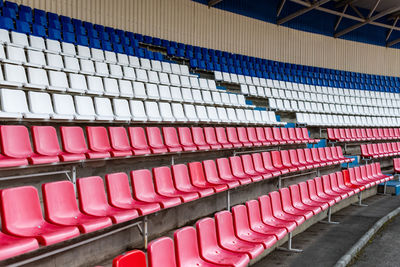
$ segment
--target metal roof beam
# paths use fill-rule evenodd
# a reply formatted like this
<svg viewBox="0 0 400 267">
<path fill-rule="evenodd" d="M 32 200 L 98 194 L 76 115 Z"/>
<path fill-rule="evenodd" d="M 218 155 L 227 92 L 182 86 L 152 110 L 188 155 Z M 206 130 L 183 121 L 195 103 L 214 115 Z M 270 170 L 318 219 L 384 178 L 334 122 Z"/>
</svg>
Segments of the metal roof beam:
<svg viewBox="0 0 400 267">
<path fill-rule="evenodd" d="M 392 13 L 400 10 L 400 5 L 393 7 L 379 13 L 371 17 L 367 18 L 362 22 L 358 23 L 343 30 L 339 32 L 334 34 L 334 37 L 337 38 L 342 36 L 354 30 L 359 28 L 376 20 L 382 17 Z M 389 25 L 388 25 L 389 27 L 391 26 Z"/>
<path fill-rule="evenodd" d="M 277 17 L 279 17 L 281 12 L 282 12 L 284 6 L 286 2 L 286 0 L 281 0 L 281 2 L 278 8 L 277 13 Z"/>
<path fill-rule="evenodd" d="M 278 20 L 277 24 L 280 25 L 289 21 L 310 11 L 330 1 L 331 0 L 321 0 L 312 4 L 309 3 L 307 3 L 311 5 L 307 7 L 297 11 L 279 20 Z"/>
<path fill-rule="evenodd" d="M 389 30 L 387 35 L 386 37 L 386 41 L 388 41 L 389 37 L 390 39 L 391 34 L 393 31 L 393 30 L 397 23 L 399 18 L 399 17 L 399 16 L 395 18 L 397 19 L 395 19 L 391 29 Z"/>
<path fill-rule="evenodd" d="M 224 0 L 209 0 L 208 3 L 208 7 L 211 7 L 223 1 Z"/>
</svg>

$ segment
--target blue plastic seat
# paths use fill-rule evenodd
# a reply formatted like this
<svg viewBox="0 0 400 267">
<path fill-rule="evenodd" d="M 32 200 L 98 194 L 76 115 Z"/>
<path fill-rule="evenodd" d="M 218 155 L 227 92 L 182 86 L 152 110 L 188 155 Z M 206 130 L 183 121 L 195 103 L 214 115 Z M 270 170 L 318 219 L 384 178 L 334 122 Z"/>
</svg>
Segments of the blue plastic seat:
<svg viewBox="0 0 400 267">
<path fill-rule="evenodd" d="M 44 10 L 36 9 L 33 10 L 34 18 L 34 23 L 39 25 L 46 26 L 47 26 L 47 22 L 46 13 Z"/>
<path fill-rule="evenodd" d="M 51 39 L 60 41 L 62 40 L 61 35 L 61 31 L 58 30 L 54 28 L 48 28 L 48 38 Z"/>
<path fill-rule="evenodd" d="M 32 34 L 36 36 L 38 36 L 44 38 L 48 35 L 46 35 L 46 31 L 44 27 L 44 26 L 37 24 L 33 24 L 32 27 Z"/>
<path fill-rule="evenodd" d="M 77 45 L 88 46 L 89 46 L 89 41 L 87 36 L 81 35 L 77 35 L 76 37 L 76 41 Z"/>
<path fill-rule="evenodd" d="M 8 30 L 14 30 L 14 26 L 13 21 L 12 19 L 8 17 L 0 16 L 0 28 Z"/>
<path fill-rule="evenodd" d="M 76 42 L 75 38 L 75 34 L 71 32 L 65 32 L 64 30 L 63 35 L 63 41 L 68 43 L 72 43 L 75 44 Z"/>
<path fill-rule="evenodd" d="M 16 19 L 17 17 L 17 11 L 12 8 L 7 7 L 3 7 L 3 16 L 13 19 Z"/>
</svg>

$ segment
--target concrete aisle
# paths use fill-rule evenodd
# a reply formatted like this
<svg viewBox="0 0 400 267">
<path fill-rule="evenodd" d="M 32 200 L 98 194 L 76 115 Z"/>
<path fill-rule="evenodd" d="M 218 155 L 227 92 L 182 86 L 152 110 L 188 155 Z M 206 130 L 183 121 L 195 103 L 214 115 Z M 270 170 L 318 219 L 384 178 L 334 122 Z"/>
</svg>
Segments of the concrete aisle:
<svg viewBox="0 0 400 267">
<path fill-rule="evenodd" d="M 304 232 L 296 236 L 293 241 L 293 247 L 303 249 L 303 253 L 291 253 L 276 250 L 267 256 L 262 260 L 253 266 L 257 267 L 274 266 L 286 266 L 307 267 L 311 266 L 326 267 L 333 266 L 340 258 L 344 254 L 381 218 L 396 208 L 400 206 L 400 197 L 392 196 L 384 196 L 376 195 L 363 202 L 369 205 L 368 207 L 349 206 L 333 215 L 333 220 L 341 222 L 339 225 L 330 225 L 319 223 L 314 225 Z M 392 228 L 385 231 L 388 237 L 379 244 L 376 244 L 377 247 L 381 246 L 381 249 L 377 249 L 375 253 L 383 253 L 391 247 L 392 254 L 388 255 L 387 265 L 383 265 L 384 262 L 383 255 L 373 255 L 371 251 L 366 251 L 367 256 L 360 258 L 359 266 L 400 266 L 398 265 L 389 265 L 397 255 L 396 251 L 400 243 L 400 227 L 394 228 L 399 225 L 392 222 Z M 400 221 L 400 217 L 395 219 Z M 382 248 L 383 243 L 386 247 Z"/>
</svg>

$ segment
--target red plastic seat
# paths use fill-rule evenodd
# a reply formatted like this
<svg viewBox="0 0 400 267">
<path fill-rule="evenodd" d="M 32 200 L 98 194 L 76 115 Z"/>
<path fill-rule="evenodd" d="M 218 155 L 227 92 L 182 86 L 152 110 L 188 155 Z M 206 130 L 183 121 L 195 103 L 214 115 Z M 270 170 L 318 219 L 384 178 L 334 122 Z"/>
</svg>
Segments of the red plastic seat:
<svg viewBox="0 0 400 267">
<path fill-rule="evenodd" d="M 309 133 L 307 128 L 298 128 L 301 129 L 303 137 L 303 139 L 308 141 L 308 143 L 317 143 L 321 140 L 318 139 L 314 139 L 310 138 Z"/>
<path fill-rule="evenodd" d="M 322 147 L 318 148 L 317 147 L 319 158 L 320 160 L 328 165 L 333 165 L 333 162 L 327 159 L 325 151 L 326 150 Z"/>
<path fill-rule="evenodd" d="M 333 191 L 340 193 L 345 194 L 348 196 L 352 196 L 355 194 L 354 190 L 339 185 L 338 175 L 340 175 L 341 177 L 342 173 L 340 172 L 335 173 L 329 174 L 330 183 Z"/>
<path fill-rule="evenodd" d="M 280 128 L 280 133 L 282 140 L 286 142 L 287 144 L 300 143 L 295 141 L 297 140 L 293 140 L 289 137 L 289 133 L 287 128 L 282 128 L 284 127 Z"/>
<path fill-rule="evenodd" d="M 380 183 L 380 181 L 375 179 L 369 175 L 368 174 L 367 169 L 365 165 L 361 165 L 363 166 L 359 166 L 361 174 L 360 179 L 370 183 L 371 185 L 372 186 L 376 185 Z"/>
<path fill-rule="evenodd" d="M 360 190 L 358 192 L 362 191 L 366 189 L 365 186 L 361 185 L 353 184 L 351 180 L 350 181 L 350 176 L 349 169 L 345 170 L 342 170 L 342 173 L 345 186 L 354 190 L 357 192 L 356 190 Z"/>
<path fill-rule="evenodd" d="M 339 192 L 335 191 L 332 187 L 332 184 L 331 184 L 329 175 L 322 175 L 324 176 L 320 177 L 322 183 L 323 189 L 325 193 L 326 194 L 330 196 L 337 197 L 337 196 L 341 198 L 342 199 L 344 199 L 348 197 L 348 195 L 347 193 Z M 318 184 L 316 181 L 316 185 L 318 186 Z"/>
<path fill-rule="evenodd" d="M 289 189 L 289 188 L 284 187 L 286 188 L 283 188 L 279 189 L 279 191 L 281 198 L 282 207 L 284 212 L 292 215 L 299 216 L 303 216 L 306 220 L 312 217 L 314 214 L 312 209 L 307 209 L 303 207 L 301 209 L 297 207 L 296 208 L 294 204 L 292 201 Z"/>
<path fill-rule="evenodd" d="M 138 267 L 146 267 L 146 257 L 145 253 L 139 250 L 133 250 L 120 255 L 113 259 L 112 267 L 133 267 L 131 266 Z"/>
<path fill-rule="evenodd" d="M 264 163 L 262 157 L 260 153 L 253 153 L 251 155 L 254 166 L 255 171 L 256 171 L 261 174 L 262 174 L 263 178 L 266 179 L 270 178 L 274 176 L 274 173 L 269 170 L 266 169 L 264 165 Z"/>
<path fill-rule="evenodd" d="M 226 133 L 225 128 L 221 127 L 216 127 L 215 130 L 217 140 L 220 145 L 222 145 L 223 148 L 233 148 L 233 144 L 228 141 L 228 138 Z"/>
<path fill-rule="evenodd" d="M 309 191 L 308 186 L 306 182 L 300 182 L 298 185 L 298 187 L 300 194 L 301 201 L 305 204 L 309 206 L 314 207 L 314 206 L 319 207 L 323 210 L 325 210 L 329 208 L 329 204 L 316 196 L 311 196 Z"/>
<path fill-rule="evenodd" d="M 248 184 L 252 182 L 251 178 L 247 177 L 242 177 L 244 178 L 234 176 L 232 172 L 228 158 L 219 158 L 216 160 L 219 176 L 221 179 L 229 182 L 230 181 L 237 181 L 241 184 Z"/>
<path fill-rule="evenodd" d="M 254 127 L 247 127 L 246 130 L 247 130 L 247 134 L 249 141 L 250 142 L 254 145 L 252 146 L 259 146 L 263 145 L 261 141 L 259 139 L 258 141 L 256 130 Z"/>
<path fill-rule="evenodd" d="M 311 200 L 313 201 L 322 202 L 328 204 L 329 206 L 333 206 L 336 202 L 336 201 L 334 198 L 326 196 L 327 195 L 319 194 L 319 192 L 317 190 L 316 184 L 314 179 L 309 179 L 311 180 L 307 180 L 306 184 L 307 183 L 309 195 Z"/>
<path fill-rule="evenodd" d="M 183 150 L 183 148 L 179 141 L 178 135 L 176 129 L 173 127 L 163 127 L 162 130 L 164 138 L 164 142 L 169 152 L 179 152 Z"/>
<path fill-rule="evenodd" d="M 331 150 L 333 149 L 337 150 L 333 147 L 326 147 L 324 148 L 325 152 L 324 150 L 326 158 L 326 159 L 334 164 L 337 164 L 341 163 L 341 162 L 333 157 Z"/>
<path fill-rule="evenodd" d="M 231 212 L 226 211 L 222 211 L 215 214 L 215 218 L 216 230 L 218 234 L 218 240 L 221 247 L 227 250 L 234 252 L 247 253 L 251 259 L 253 259 L 260 255 L 264 250 L 264 246 L 260 243 L 248 241 L 238 238 L 235 234 L 234 226 Z"/>
<path fill-rule="evenodd" d="M 132 150 L 126 130 L 124 127 L 108 127 L 108 129 L 110 140 L 111 147 L 114 154 L 125 155 L 129 156 L 133 154 Z"/>
<path fill-rule="evenodd" d="M 357 187 L 349 183 L 347 183 L 345 182 L 344 173 L 342 172 L 337 172 L 336 175 L 338 186 L 344 190 L 349 190 L 350 193 L 351 191 L 355 194 L 359 193 L 361 190 Z"/>
<path fill-rule="evenodd" d="M 281 174 L 285 174 L 290 172 L 290 171 L 287 167 L 283 166 L 283 164 L 280 151 L 270 151 L 271 155 L 273 166 L 281 172 Z M 292 169 L 294 170 L 294 171 L 298 169 L 296 168 Z"/>
<path fill-rule="evenodd" d="M 204 172 L 203 165 L 199 162 L 190 162 L 192 163 L 188 163 L 188 165 L 191 181 L 194 186 L 202 188 L 212 188 L 216 193 L 224 191 L 228 189 L 228 186 L 225 184 L 215 184 L 209 183 L 206 179 Z"/>
<path fill-rule="evenodd" d="M 242 161 L 243 167 L 244 172 L 252 177 L 259 177 L 260 175 L 263 179 L 267 179 L 272 177 L 272 175 L 270 173 L 264 174 L 257 171 L 256 170 L 253 161 L 252 157 L 250 154 L 240 155 Z M 255 178 L 257 179 L 259 178 Z M 254 178 L 253 179 L 254 181 Z"/>
<path fill-rule="evenodd" d="M 304 143 L 305 143 L 307 142 L 303 140 L 298 138 L 295 131 L 295 128 L 287 128 L 288 132 L 289 139 L 293 141 L 297 144 Z M 281 128 L 284 129 L 286 128 Z"/>
<path fill-rule="evenodd" d="M 178 230 L 174 232 L 175 250 L 176 260 L 179 267 L 193 266 L 206 267 L 215 267 L 220 265 L 213 264 L 203 260 L 200 254 L 198 243 L 197 234 L 195 228 L 191 227 L 185 227 Z"/>
<path fill-rule="evenodd" d="M 279 240 L 285 237 L 288 232 L 286 228 L 287 227 L 279 227 L 264 223 L 264 222 L 261 217 L 261 213 L 260 206 L 259 202 L 256 200 L 251 200 L 246 202 L 246 206 L 248 215 L 250 228 L 254 231 L 265 234 L 275 235 L 275 237 Z"/>
<path fill-rule="evenodd" d="M 239 140 L 238 134 L 237 133 L 237 129 L 234 127 L 228 127 L 226 128 L 227 138 L 228 142 L 232 144 L 235 148 L 243 147 L 243 145 Z M 217 131 L 217 135 L 218 137 L 218 133 Z"/>
<path fill-rule="evenodd" d="M 136 209 L 140 215 L 145 215 L 153 213 L 159 211 L 161 208 L 158 203 L 148 203 L 137 200 L 132 197 L 132 195 L 127 174 L 122 172 L 118 173 L 107 174 L 105 178 L 106 182 L 107 192 L 108 190 L 109 201 L 111 205 L 117 208 L 124 209 Z"/>
<path fill-rule="evenodd" d="M 270 142 L 266 139 L 265 132 L 264 128 L 260 127 L 255 128 L 256 130 L 257 139 L 261 142 L 263 146 L 267 146 L 271 145 L 271 142 Z"/>
<path fill-rule="evenodd" d="M 234 188 L 240 185 L 240 182 L 237 180 L 233 180 L 233 179 L 229 181 L 227 180 L 221 179 L 218 173 L 215 161 L 213 160 L 207 160 L 203 161 L 203 166 L 206 179 L 210 184 L 219 185 L 228 185 L 229 189 Z"/>
<path fill-rule="evenodd" d="M 339 140 L 338 139 L 335 134 L 335 130 L 337 130 L 332 128 L 327 128 L 327 134 L 328 140 L 335 141 Z"/>
<path fill-rule="evenodd" d="M 166 267 L 175 267 L 177 266 L 176 262 L 174 244 L 172 239 L 167 237 L 162 237 L 157 239 L 150 242 L 148 246 L 148 257 L 149 267 L 157 267 L 161 266 Z M 135 266 L 134 264 L 129 266 Z"/>
<path fill-rule="evenodd" d="M 280 153 L 281 155 L 282 165 L 290 171 L 288 172 L 295 172 L 300 170 L 299 168 L 292 163 L 290 158 L 289 151 L 287 150 L 281 150 Z"/>
<path fill-rule="evenodd" d="M 292 232 L 297 226 L 296 222 L 288 218 L 284 217 L 279 218 L 274 216 L 270 197 L 267 195 L 263 195 L 258 198 L 262 220 L 265 224 L 281 228 L 285 228 L 288 232 Z"/>
<path fill-rule="evenodd" d="M 211 148 L 209 144 L 207 144 L 203 129 L 204 128 L 198 127 L 193 127 L 191 128 L 193 139 L 194 144 L 197 146 L 199 150 L 207 150 Z M 215 148 L 212 149 L 218 149 L 219 147 Z"/>
<path fill-rule="evenodd" d="M 307 169 L 312 169 L 314 168 L 314 164 L 309 164 L 311 163 L 307 162 L 305 154 L 305 150 L 303 149 L 296 149 L 298 163 L 303 166 Z"/>
<path fill-rule="evenodd" d="M 88 138 L 89 148 L 95 152 L 90 152 L 91 154 L 95 153 L 98 155 L 99 153 L 104 154 L 102 157 L 109 157 L 110 155 L 113 157 L 124 157 L 132 155 L 132 152 L 129 150 L 122 151 L 120 150 L 113 150 L 111 146 L 110 140 L 107 131 L 108 130 L 104 127 L 86 127 L 87 136 Z"/>
<path fill-rule="evenodd" d="M 278 144 L 287 144 L 288 142 L 282 139 L 280 128 L 276 127 L 273 127 L 272 130 L 274 139 L 278 142 L 280 143 Z M 291 143 L 293 143 L 292 141 Z"/>
<path fill-rule="evenodd" d="M 211 148 L 212 149 L 221 149 L 222 147 L 223 146 L 219 143 L 218 143 L 215 129 L 213 128 L 215 127 L 205 127 L 204 130 L 205 139 L 207 143 Z"/>
<path fill-rule="evenodd" d="M 57 133 L 55 128 L 50 126 L 32 126 L 31 130 L 32 132 L 32 139 L 34 147 L 35 152 L 39 155 L 46 157 L 54 157 L 54 162 L 57 162 L 59 157 L 63 161 L 77 161 L 86 159 L 85 155 L 73 154 L 65 153 L 61 151 L 60 146 L 58 140 Z"/>
<path fill-rule="evenodd" d="M 328 163 L 320 158 L 320 154 L 319 153 L 318 148 L 311 148 L 310 151 L 311 149 L 312 158 L 314 162 L 319 164 L 318 168 L 319 167 L 323 167 L 328 165 Z"/>
<path fill-rule="evenodd" d="M 14 257 L 19 255 L 39 248 L 38 241 L 34 238 L 20 238 L 5 234 L 1 232 L 0 233 L 0 261 L 4 260 L 8 258 Z"/>
<path fill-rule="evenodd" d="M 241 157 L 237 156 L 233 156 L 235 157 L 230 157 L 229 159 L 232 171 L 232 174 L 236 177 L 243 179 L 244 178 L 249 178 L 254 182 L 260 181 L 264 178 L 260 175 L 261 174 L 255 173 L 250 174 L 245 172 L 242 160 L 241 161 Z"/>
<path fill-rule="evenodd" d="M 86 157 L 90 158 L 87 152 L 89 152 L 83 131 L 81 127 L 60 127 L 61 137 L 62 142 L 65 153 L 66 152 L 80 158 Z"/>
<path fill-rule="evenodd" d="M 344 157 L 342 149 L 340 146 L 337 146 L 336 148 L 337 154 L 339 159 L 347 163 L 350 162 L 351 162 L 355 159 L 351 158 L 348 158 Z"/>
<path fill-rule="evenodd" d="M 130 171 L 132 189 L 133 187 L 133 194 L 135 198 L 141 201 L 148 203 L 158 203 L 163 208 L 169 208 L 181 204 L 181 201 L 179 197 L 168 197 L 162 196 L 156 193 L 150 171 L 146 169 L 141 170 Z"/>
<path fill-rule="evenodd" d="M 102 217 L 109 216 L 114 223 L 119 223 L 137 218 L 139 215 L 136 210 L 129 210 L 117 208 L 110 206 L 108 202 L 104 187 L 103 178 L 96 176 L 95 176 L 78 179 L 77 184 L 79 200 L 80 207 L 83 212 L 89 215 Z"/>
<path fill-rule="evenodd" d="M 252 242 L 262 243 L 266 249 L 271 248 L 277 241 L 277 237 L 273 234 L 265 234 L 258 232 L 254 231 L 250 228 L 248 215 L 246 206 L 242 205 L 237 205 L 232 208 L 232 213 L 234 221 L 235 231 L 237 237 L 244 240 Z"/>
<path fill-rule="evenodd" d="M 321 206 L 309 203 L 311 204 L 305 204 L 302 200 L 299 186 L 296 184 L 294 185 L 289 186 L 290 195 L 292 202 L 294 208 L 305 211 L 312 211 L 314 215 L 315 215 L 321 212 L 322 210 Z"/>
<path fill-rule="evenodd" d="M 39 243 L 43 245 L 49 245 L 60 242 L 79 236 L 79 232 L 78 228 L 71 226 L 60 226 L 49 223 L 43 219 L 38 192 L 33 186 L 23 186 L 20 187 L 4 189 L 0 192 L 1 196 L 1 202 L 2 226 L 3 232 L 19 237 L 29 237 L 36 238 Z"/>
<path fill-rule="evenodd" d="M 197 150 L 197 146 L 194 143 L 191 131 L 189 127 L 178 127 L 178 129 L 179 139 L 184 151 L 195 151 Z"/>
<path fill-rule="evenodd" d="M 180 164 L 176 165 L 172 165 L 172 170 L 175 187 L 179 190 L 185 192 L 194 192 L 198 193 L 200 197 L 203 197 L 208 196 L 214 194 L 214 189 L 212 188 L 202 188 L 195 186 L 191 184 L 189 172 L 186 165 L 184 164 Z"/>
<path fill-rule="evenodd" d="M 277 146 L 275 145 L 279 145 L 280 141 L 279 143 L 274 137 L 273 131 L 271 127 L 266 127 L 264 128 L 266 140 L 272 145 Z"/>
<path fill-rule="evenodd" d="M 281 198 L 280 193 L 276 191 L 274 191 L 269 193 L 269 197 L 270 197 L 273 215 L 277 218 L 285 221 L 294 222 L 298 225 L 302 224 L 305 220 L 305 216 L 301 215 L 292 214 L 288 213 L 283 210 L 283 206 Z"/>
<path fill-rule="evenodd" d="M 27 165 L 29 160 L 29 164 L 42 164 L 49 163 L 58 162 L 59 160 L 57 156 L 49 156 L 39 155 L 33 152 L 31 145 L 28 129 L 24 126 L 20 125 L 0 125 L 1 150 L 3 155 L 0 158 L 0 167 L 11 167 L 16 166 Z"/>
<path fill-rule="evenodd" d="M 79 211 L 76 199 L 76 196 L 73 184 L 68 181 L 58 181 L 60 182 L 55 182 L 43 184 L 42 187 L 45 215 L 46 215 L 46 220 L 52 223 L 63 226 L 77 226 L 82 233 L 86 233 L 98 230 L 112 225 L 111 219 L 107 217 L 97 217 L 86 215 Z"/>
<path fill-rule="evenodd" d="M 278 176 L 282 174 L 283 174 L 280 169 L 275 168 L 273 164 L 272 157 L 270 152 L 263 152 L 261 153 L 264 165 L 264 167 L 267 171 L 271 172 L 273 176 Z M 285 173 L 287 173 L 286 171 Z"/>
<path fill-rule="evenodd" d="M 163 139 L 161 135 L 160 129 L 157 127 L 146 127 L 146 134 L 148 139 L 148 143 L 152 153 L 155 154 L 168 152 L 168 150 L 164 143 L 163 144 Z"/>
<path fill-rule="evenodd" d="M 213 219 L 209 218 L 205 218 L 197 221 L 196 226 L 198 237 L 200 255 L 204 259 L 219 266 L 224 266 L 245 267 L 249 263 L 250 259 L 246 253 L 242 252 L 232 252 L 223 248 L 219 246 L 217 239 L 217 235 L 215 223 Z"/>
<path fill-rule="evenodd" d="M 360 174 L 359 169 L 358 167 L 356 167 L 348 169 L 349 173 L 349 178 L 351 183 L 357 186 L 362 190 L 370 188 L 371 186 L 368 182 L 362 181 L 359 177 Z M 357 172 L 359 173 L 356 173 Z"/>
<path fill-rule="evenodd" d="M 141 127 L 129 127 L 128 129 L 130 141 L 134 156 L 135 155 L 143 155 L 150 154 L 151 152 L 150 145 L 149 147 L 148 143 L 144 129 Z"/>
<path fill-rule="evenodd" d="M 325 189 L 323 185 L 322 179 L 321 177 L 317 177 L 313 179 L 315 186 L 316 192 L 319 197 L 322 198 L 329 200 L 333 199 L 336 203 L 338 202 L 342 199 L 340 195 L 336 194 L 330 194 L 329 191 L 327 192 L 323 189 Z"/>
<path fill-rule="evenodd" d="M 237 133 L 239 142 L 243 144 L 243 146 L 248 147 L 254 146 L 252 145 L 254 144 L 250 142 L 248 138 L 247 131 L 245 127 L 239 127 L 235 130 L 237 130 Z M 229 131 L 228 133 L 228 139 L 229 137 Z"/>
<path fill-rule="evenodd" d="M 175 198 L 178 197 L 180 198 L 182 202 L 187 202 L 195 200 L 199 198 L 198 194 L 194 192 L 185 192 L 177 190 L 174 186 L 170 168 L 165 166 L 163 167 L 152 168 L 156 191 L 159 195 L 167 197 L 171 197 Z"/>
<path fill-rule="evenodd" d="M 314 159 L 314 154 L 313 154 L 311 149 L 307 148 L 308 149 L 303 149 L 305 157 L 307 163 L 313 166 L 313 168 L 317 168 L 323 166 L 323 164 L 315 160 Z M 316 153 L 317 155 L 319 154 L 317 153 Z"/>
</svg>

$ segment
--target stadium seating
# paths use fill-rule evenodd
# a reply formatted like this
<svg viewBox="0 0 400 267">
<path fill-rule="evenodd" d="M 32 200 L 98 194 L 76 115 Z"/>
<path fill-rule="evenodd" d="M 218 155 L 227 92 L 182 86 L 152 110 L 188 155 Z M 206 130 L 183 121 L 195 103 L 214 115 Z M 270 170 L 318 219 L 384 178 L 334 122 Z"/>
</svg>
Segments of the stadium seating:
<svg viewBox="0 0 400 267">
<path fill-rule="evenodd" d="M 124 267 L 133 266 L 142 267 L 146 267 L 146 254 L 139 250 L 134 250 L 125 253 L 113 259 L 112 267 Z"/>
<path fill-rule="evenodd" d="M 327 131 L 328 136 L 328 140 L 332 141 L 343 142 L 356 142 L 378 140 L 395 140 L 400 139 L 400 130 L 397 128 L 358 128 L 354 129 L 346 128 L 328 128 Z"/>
<path fill-rule="evenodd" d="M 391 157 L 396 156 L 400 154 L 400 142 L 395 142 L 393 143 L 383 143 L 365 144 L 361 145 L 361 156 L 365 158 L 376 158 Z"/>
</svg>

